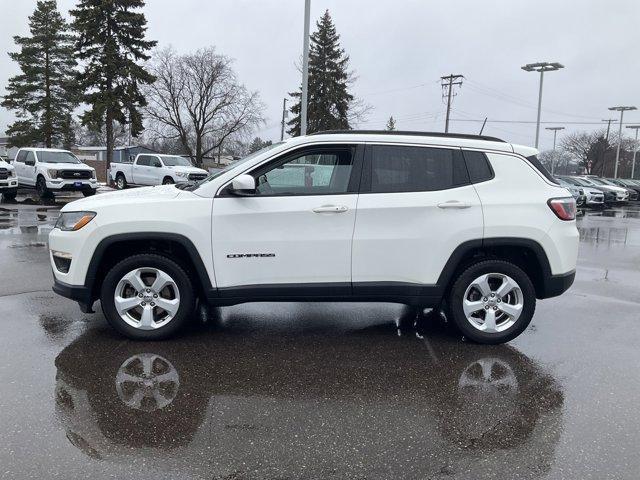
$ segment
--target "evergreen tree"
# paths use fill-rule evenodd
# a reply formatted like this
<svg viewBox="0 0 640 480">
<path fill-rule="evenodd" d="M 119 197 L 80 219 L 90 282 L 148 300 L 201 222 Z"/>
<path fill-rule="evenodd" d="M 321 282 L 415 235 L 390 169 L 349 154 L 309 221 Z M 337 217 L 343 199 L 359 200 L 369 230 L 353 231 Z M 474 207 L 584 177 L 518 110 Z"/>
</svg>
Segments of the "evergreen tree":
<svg viewBox="0 0 640 480">
<path fill-rule="evenodd" d="M 83 100 L 91 107 L 81 116 L 82 124 L 96 130 L 102 130 L 103 126 L 106 134 L 107 164 L 108 169 L 112 157 L 114 142 L 114 121 L 123 124 L 130 124 L 132 134 L 135 138 L 143 131 L 142 116 L 139 109 L 147 104 L 139 88 L 140 84 L 151 84 L 155 79 L 138 62 L 149 60 L 147 53 L 158 42 L 145 40 L 146 28 L 146 20 L 144 14 L 139 11 L 146 3 L 142 0 L 80 0 L 76 8 L 69 13 L 74 17 L 73 26 L 78 35 L 77 48 L 79 57 L 86 65 L 80 77 L 80 85 L 84 93 Z"/>
<path fill-rule="evenodd" d="M 388 131 L 392 131 L 396 130 L 396 124 L 394 119 L 393 116 L 390 116 L 385 128 Z"/>
<path fill-rule="evenodd" d="M 350 80 L 348 68 L 349 57 L 340 46 L 339 38 L 328 9 L 317 23 L 317 30 L 310 36 L 307 124 L 307 133 L 337 129 L 350 129 L 349 118 L 349 111 L 354 98 L 348 91 Z M 290 93 L 297 101 L 291 108 L 294 117 L 287 123 L 291 127 L 287 132 L 293 136 L 300 135 L 300 104 L 301 92 Z"/>
<path fill-rule="evenodd" d="M 7 88 L 7 93 L 2 102 L 5 108 L 16 111 L 17 120 L 7 130 L 12 145 L 19 146 L 42 144 L 49 148 L 64 143 L 66 120 L 77 104 L 76 91 L 74 87 L 76 61 L 74 55 L 73 38 L 69 31 L 69 26 L 58 11 L 55 0 L 39 0 L 29 20 L 30 36 L 26 37 L 15 36 L 14 41 L 21 51 L 8 54 L 19 65 L 21 73 L 10 79 Z"/>
</svg>

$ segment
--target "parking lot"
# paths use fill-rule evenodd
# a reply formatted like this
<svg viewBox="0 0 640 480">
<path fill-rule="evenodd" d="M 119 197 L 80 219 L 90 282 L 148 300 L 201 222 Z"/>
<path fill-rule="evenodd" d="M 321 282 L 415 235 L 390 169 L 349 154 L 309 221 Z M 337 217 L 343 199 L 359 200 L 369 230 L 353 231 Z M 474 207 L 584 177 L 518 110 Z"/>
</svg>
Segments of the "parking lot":
<svg viewBox="0 0 640 480">
<path fill-rule="evenodd" d="M 411 333 L 399 335 L 394 322 L 409 309 L 390 304 L 253 304 L 222 309 L 219 322 L 196 322 L 183 336 L 166 342 L 147 343 L 127 341 L 110 330 L 101 314 L 83 315 L 73 302 L 54 295 L 46 241 L 61 206 L 75 197 L 61 197 L 46 205 L 22 194 L 14 204 L 0 204 L 0 316 L 3 320 L 0 338 L 1 406 L 0 478 L 139 478 L 250 479 L 525 478 L 633 479 L 640 473 L 640 419 L 636 411 L 640 390 L 640 204 L 581 213 L 578 220 L 581 242 L 576 283 L 564 296 L 540 302 L 529 330 L 508 345 L 482 346 L 464 342 L 440 322 L 427 318 Z"/>
</svg>

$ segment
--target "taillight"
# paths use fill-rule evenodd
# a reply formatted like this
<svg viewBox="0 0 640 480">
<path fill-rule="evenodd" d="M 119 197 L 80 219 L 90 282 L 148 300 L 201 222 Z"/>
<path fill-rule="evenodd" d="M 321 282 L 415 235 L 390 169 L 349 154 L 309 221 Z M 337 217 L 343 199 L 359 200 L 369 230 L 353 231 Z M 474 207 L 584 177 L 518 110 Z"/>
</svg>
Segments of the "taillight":
<svg viewBox="0 0 640 480">
<path fill-rule="evenodd" d="M 575 220 L 576 216 L 576 204 L 575 200 L 572 196 L 571 198 L 556 198 L 548 200 L 548 205 L 558 218 L 562 220 L 567 221 Z"/>
</svg>

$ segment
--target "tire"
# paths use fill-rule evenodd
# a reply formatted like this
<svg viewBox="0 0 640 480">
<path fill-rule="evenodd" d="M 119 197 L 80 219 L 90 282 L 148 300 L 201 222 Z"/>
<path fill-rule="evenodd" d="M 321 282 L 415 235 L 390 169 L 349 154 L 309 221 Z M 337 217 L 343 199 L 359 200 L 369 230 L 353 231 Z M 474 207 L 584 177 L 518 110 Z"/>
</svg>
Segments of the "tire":
<svg viewBox="0 0 640 480">
<path fill-rule="evenodd" d="M 509 262 L 500 260 L 485 260 L 470 266 L 457 277 L 451 288 L 447 299 L 452 320 L 455 326 L 466 338 L 481 344 L 498 344 L 507 342 L 516 337 L 526 329 L 534 314 L 536 303 L 535 289 L 528 275 L 517 266 Z M 504 295 L 498 295 L 501 285 Z"/>
<path fill-rule="evenodd" d="M 82 192 L 84 196 L 84 197 L 88 197 L 93 196 L 96 194 L 96 190 L 86 190 Z"/>
<path fill-rule="evenodd" d="M 162 182 L 163 185 L 168 185 L 175 184 L 173 178 L 169 177 L 165 177 Z"/>
<path fill-rule="evenodd" d="M 115 185 L 118 190 L 122 190 L 126 189 L 128 185 L 127 184 L 126 178 L 123 174 L 119 173 L 116 176 Z"/>
<path fill-rule="evenodd" d="M 17 191 L 11 191 L 13 192 L 8 192 L 2 193 L 2 198 L 6 201 L 13 201 L 15 200 L 17 195 Z"/>
<path fill-rule="evenodd" d="M 103 312 L 109 324 L 117 331 L 128 338 L 136 340 L 158 340 L 170 337 L 180 330 L 191 318 L 195 304 L 194 289 L 192 283 L 184 269 L 177 263 L 166 257 L 154 254 L 141 254 L 129 257 L 116 264 L 107 274 L 102 286 L 100 298 Z M 161 273 L 167 287 L 154 289 L 152 284 L 160 279 Z M 120 297 L 121 316 L 116 305 L 116 293 Z M 163 310 L 161 304 L 175 311 Z"/>
<path fill-rule="evenodd" d="M 40 198 L 43 199 L 50 198 L 52 195 L 51 191 L 47 188 L 45 178 L 41 176 L 40 175 L 37 179 L 36 184 L 36 190 Z"/>
</svg>

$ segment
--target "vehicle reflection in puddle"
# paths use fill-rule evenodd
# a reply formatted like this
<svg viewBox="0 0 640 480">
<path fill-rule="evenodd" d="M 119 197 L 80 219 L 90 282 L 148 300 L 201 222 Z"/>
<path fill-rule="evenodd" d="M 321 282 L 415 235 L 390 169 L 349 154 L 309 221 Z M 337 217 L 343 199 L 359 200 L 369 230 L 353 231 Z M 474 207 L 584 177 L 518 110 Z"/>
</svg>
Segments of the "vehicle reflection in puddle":
<svg viewBox="0 0 640 480">
<path fill-rule="evenodd" d="M 43 207 L 33 208 L 15 209 L 0 207 L 0 235 L 23 235 L 31 237 L 40 237 L 45 238 L 53 228 L 60 212 L 58 207 Z"/>
<path fill-rule="evenodd" d="M 577 217 L 577 226 L 579 231 L 581 243 L 586 243 L 595 245 L 608 247 L 631 246 L 635 247 L 640 246 L 640 209 L 636 204 L 622 208 L 618 208 L 603 210 L 585 210 L 582 215 Z M 611 221 L 615 218 L 615 226 Z"/>
<path fill-rule="evenodd" d="M 444 467 L 451 474 L 473 471 L 477 478 L 499 469 L 505 478 L 537 478 L 549 471 L 561 431 L 563 395 L 560 385 L 531 359 L 510 346 L 484 346 L 462 343 L 434 330 L 419 336 L 395 336 L 395 330 L 382 324 L 340 334 L 327 330 L 293 334 L 249 331 L 228 326 L 166 343 L 122 342 L 104 331 L 89 330 L 62 351 L 56 359 L 56 411 L 71 443 L 90 457 L 124 464 L 137 456 L 163 470 L 187 472 L 205 468 L 213 478 L 264 478 L 278 472 L 294 478 L 350 478 L 371 473 L 387 478 L 403 478 L 409 464 L 417 479 L 439 475 Z"/>
</svg>

